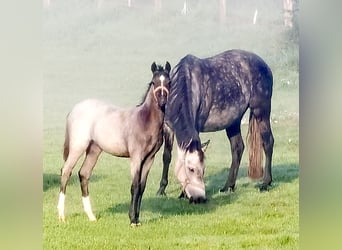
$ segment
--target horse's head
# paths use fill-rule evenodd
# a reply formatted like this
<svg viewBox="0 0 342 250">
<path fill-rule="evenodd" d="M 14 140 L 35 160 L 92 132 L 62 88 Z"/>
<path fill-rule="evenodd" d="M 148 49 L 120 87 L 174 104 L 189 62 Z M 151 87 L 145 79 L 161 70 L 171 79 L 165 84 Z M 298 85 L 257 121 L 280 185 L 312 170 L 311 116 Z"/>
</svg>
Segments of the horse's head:
<svg viewBox="0 0 342 250">
<path fill-rule="evenodd" d="M 184 195 L 189 198 L 190 202 L 199 203 L 206 202 L 205 186 L 204 181 L 204 173 L 205 169 L 204 162 L 204 152 L 209 142 L 209 141 L 204 144 L 200 145 L 200 143 L 192 141 L 187 147 L 183 148 L 178 146 L 178 158 L 175 167 L 175 174 L 177 178 L 180 182 L 182 186 L 182 190 Z"/>
<path fill-rule="evenodd" d="M 165 70 L 162 66 L 158 65 L 157 66 L 155 62 L 153 62 L 151 66 L 151 70 L 153 74 L 152 81 L 153 86 L 154 90 L 153 89 L 154 96 L 157 101 L 159 106 L 164 109 L 169 94 L 170 84 L 170 79 L 169 75 L 171 68 L 169 62 L 166 62 L 165 66 Z"/>
</svg>

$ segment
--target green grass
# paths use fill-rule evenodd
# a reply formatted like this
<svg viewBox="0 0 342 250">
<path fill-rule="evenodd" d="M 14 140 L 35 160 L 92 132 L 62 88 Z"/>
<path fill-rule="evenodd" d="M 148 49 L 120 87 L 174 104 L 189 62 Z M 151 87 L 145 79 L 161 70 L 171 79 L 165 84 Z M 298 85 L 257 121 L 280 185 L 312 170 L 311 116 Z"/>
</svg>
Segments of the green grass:
<svg viewBox="0 0 342 250">
<path fill-rule="evenodd" d="M 163 1 L 163 11 L 157 14 L 147 2 L 131 9 L 114 1 L 101 10 L 94 8 L 93 1 L 53 1 L 51 9 L 44 11 L 43 21 L 44 77 L 44 121 L 43 190 L 43 249 L 299 249 L 299 113 L 298 46 L 287 37 L 288 31 L 283 29 L 281 4 L 274 1 L 260 0 L 252 2 L 229 1 L 227 20 L 221 25 L 218 21 L 217 6 L 207 1 L 188 1 L 190 9 L 189 15 L 185 17 L 179 14 L 183 1 Z M 247 177 L 248 154 L 246 149 L 241 164 L 235 193 L 218 193 L 227 178 L 231 156 L 229 144 L 223 131 L 200 135 L 203 140 L 212 139 L 206 154 L 206 189 L 209 200 L 206 204 L 194 205 L 177 198 L 181 190 L 173 173 L 175 151 L 170 171 L 166 197 L 156 197 L 162 170 L 161 152 L 158 153 L 148 178 L 147 187 L 142 200 L 141 217 L 142 227 L 130 229 L 128 215 L 130 196 L 130 181 L 129 160 L 102 154 L 94 170 L 90 183 L 90 196 L 94 212 L 98 219 L 95 223 L 89 222 L 82 208 L 81 195 L 77 174 L 80 163 L 76 166 L 67 188 L 66 207 L 66 223 L 58 222 L 57 206 L 60 172 L 62 165 L 62 148 L 64 137 L 65 116 L 77 101 L 90 97 L 97 97 L 122 106 L 133 106 L 139 103 L 151 77 L 150 66 L 153 61 L 164 64 L 167 59 L 173 67 L 187 52 L 203 57 L 212 55 L 231 48 L 240 48 L 256 52 L 267 61 L 274 73 L 274 91 L 272 103 L 272 126 L 275 139 L 273 166 L 274 183 L 269 192 L 260 193 L 253 182 Z M 259 12 L 258 26 L 250 23 L 255 7 Z M 243 124 L 242 129 L 245 139 L 247 126 Z"/>
</svg>

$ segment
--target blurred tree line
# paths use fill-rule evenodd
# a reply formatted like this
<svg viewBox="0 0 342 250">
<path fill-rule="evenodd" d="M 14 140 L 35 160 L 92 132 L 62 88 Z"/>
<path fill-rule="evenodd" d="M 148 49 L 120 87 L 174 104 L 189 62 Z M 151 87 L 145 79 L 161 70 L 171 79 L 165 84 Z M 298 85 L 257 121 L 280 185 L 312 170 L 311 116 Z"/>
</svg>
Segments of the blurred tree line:
<svg viewBox="0 0 342 250">
<path fill-rule="evenodd" d="M 299 0 L 277 0 L 283 2 L 283 24 L 288 31 L 289 39 L 297 44 L 299 41 Z M 163 11 L 163 2 L 168 3 L 164 0 L 100 0 L 88 0 L 94 3 L 94 6 L 99 9 L 116 6 L 125 6 L 129 8 L 144 8 L 153 7 L 155 12 L 159 12 Z M 212 3 L 217 5 L 217 9 L 219 13 L 217 13 L 220 22 L 224 23 L 229 15 L 230 0 L 217 0 Z M 187 15 L 192 4 L 197 4 L 199 3 L 189 0 L 180 0 L 179 12 L 183 15 Z M 54 2 L 58 2 L 58 0 L 43 0 L 43 5 L 44 9 L 53 8 Z M 254 15 L 253 22 L 256 23 L 257 21 L 258 10 L 256 8 Z M 85 0 L 78 0 L 83 1 Z"/>
</svg>

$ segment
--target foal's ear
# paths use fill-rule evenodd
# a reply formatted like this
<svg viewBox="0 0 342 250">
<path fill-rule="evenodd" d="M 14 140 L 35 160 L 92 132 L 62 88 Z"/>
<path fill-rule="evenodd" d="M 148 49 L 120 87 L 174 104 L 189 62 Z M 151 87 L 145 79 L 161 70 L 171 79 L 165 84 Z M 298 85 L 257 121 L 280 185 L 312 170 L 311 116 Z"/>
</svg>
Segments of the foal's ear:
<svg viewBox="0 0 342 250">
<path fill-rule="evenodd" d="M 207 149 L 210 142 L 210 138 L 209 140 L 201 144 L 201 148 L 204 153 Z"/>
<path fill-rule="evenodd" d="M 169 73 L 171 69 L 171 66 L 169 62 L 167 61 L 166 60 L 165 69 L 168 73 Z"/>
<path fill-rule="evenodd" d="M 157 66 L 155 62 L 153 62 L 151 66 L 151 70 L 153 74 L 157 69 Z"/>
</svg>

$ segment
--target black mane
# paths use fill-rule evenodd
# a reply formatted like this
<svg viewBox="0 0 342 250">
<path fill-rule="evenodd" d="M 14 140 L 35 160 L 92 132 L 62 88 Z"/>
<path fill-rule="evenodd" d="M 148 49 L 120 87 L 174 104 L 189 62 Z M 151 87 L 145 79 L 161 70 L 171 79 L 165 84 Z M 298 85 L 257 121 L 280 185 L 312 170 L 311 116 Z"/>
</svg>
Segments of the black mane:
<svg viewBox="0 0 342 250">
<path fill-rule="evenodd" d="M 169 99 L 166 110 L 166 115 L 167 123 L 176 131 L 175 135 L 176 135 L 178 145 L 182 148 L 188 150 L 192 147 L 196 147 L 193 149 L 200 149 L 200 139 L 197 131 L 194 125 L 194 121 L 195 117 L 191 110 L 192 96 L 193 95 L 191 87 L 190 71 L 190 67 L 194 64 L 197 58 L 191 55 L 185 57 L 176 65 L 171 74 L 171 86 Z"/>
</svg>

